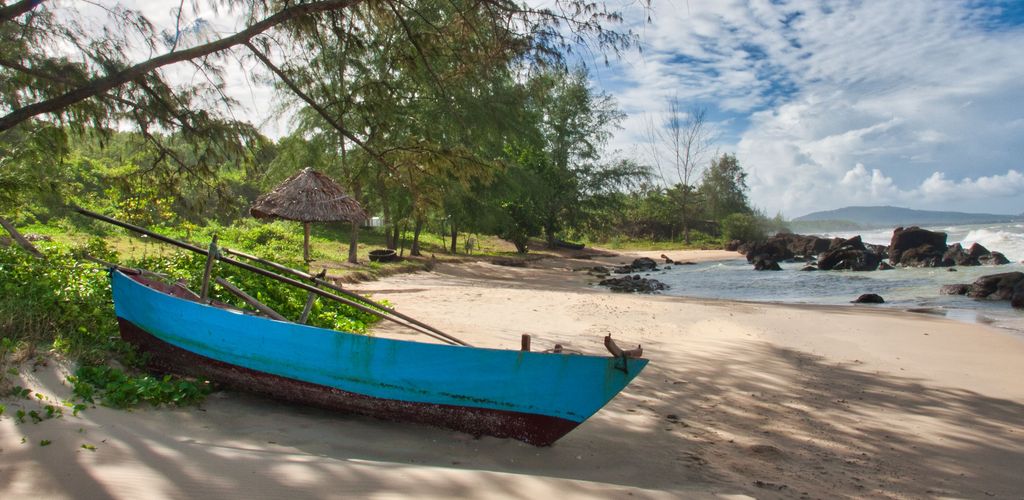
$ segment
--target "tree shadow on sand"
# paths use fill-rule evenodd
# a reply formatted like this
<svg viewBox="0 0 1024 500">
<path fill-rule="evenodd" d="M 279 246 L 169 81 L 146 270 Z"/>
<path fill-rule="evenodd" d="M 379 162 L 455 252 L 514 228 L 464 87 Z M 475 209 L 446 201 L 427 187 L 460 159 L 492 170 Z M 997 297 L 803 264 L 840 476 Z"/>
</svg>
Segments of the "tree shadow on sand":
<svg viewBox="0 0 1024 500">
<path fill-rule="evenodd" d="M 433 496 L 523 496 L 522 483 L 538 477 L 555 491 L 569 479 L 576 495 L 598 494 L 608 485 L 643 491 L 745 493 L 758 496 L 879 497 L 1012 497 L 1024 489 L 1024 449 L 1024 404 L 960 389 L 931 386 L 915 378 L 864 371 L 857 362 L 836 364 L 793 350 L 752 342 L 723 342 L 700 354 L 669 352 L 654 356 L 648 369 L 605 409 L 551 447 L 537 448 L 512 440 L 474 437 L 444 429 L 383 421 L 284 404 L 234 392 L 217 393 L 200 409 L 138 411 L 125 427 L 98 426 L 123 448 L 119 455 L 101 448 L 92 456 L 55 442 L 53 452 L 69 453 L 64 467 L 39 480 L 61 493 L 102 498 L 124 496 L 124 492 L 109 490 L 109 478 L 89 477 L 103 467 L 82 467 L 80 460 L 133 461 L 158 478 L 151 492 L 172 496 L 249 492 L 258 496 L 313 497 L 315 491 L 334 491 L 337 495 L 422 494 Z M 10 465 L 29 458 L 27 452 L 9 448 L 1 457 Z"/>
</svg>

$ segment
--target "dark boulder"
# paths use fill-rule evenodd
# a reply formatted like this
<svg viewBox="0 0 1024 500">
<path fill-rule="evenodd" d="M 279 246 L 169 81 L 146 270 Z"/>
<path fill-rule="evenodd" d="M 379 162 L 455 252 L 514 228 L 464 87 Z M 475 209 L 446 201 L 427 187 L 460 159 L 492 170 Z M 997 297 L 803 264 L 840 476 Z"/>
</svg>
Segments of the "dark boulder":
<svg viewBox="0 0 1024 500">
<path fill-rule="evenodd" d="M 820 270 L 816 267 L 812 265 L 808 265 L 800 269 L 800 271 L 816 271 Z"/>
<path fill-rule="evenodd" d="M 757 259 L 754 263 L 754 270 L 759 271 L 780 271 L 782 270 L 779 264 L 775 260 L 760 258 L 762 259 Z"/>
<path fill-rule="evenodd" d="M 609 287 L 612 292 L 625 293 L 653 293 L 657 291 L 668 289 L 668 285 L 654 279 L 641 278 L 638 274 L 634 276 L 627 276 L 620 278 L 611 278 L 603 280 L 598 284 Z"/>
<path fill-rule="evenodd" d="M 946 295 L 966 295 L 971 290 L 971 286 L 967 284 L 953 284 L 951 285 L 945 285 L 940 288 L 939 293 Z"/>
<path fill-rule="evenodd" d="M 1000 265 L 1010 263 L 1002 253 L 990 251 L 983 246 L 977 243 L 972 244 L 970 248 L 965 250 L 959 243 L 955 243 L 948 248 L 943 257 L 943 261 L 948 261 L 954 263 L 950 265 L 968 266 L 987 265 Z"/>
<path fill-rule="evenodd" d="M 882 255 L 871 249 L 863 243 L 859 235 L 852 238 L 834 243 L 831 248 L 818 256 L 818 268 L 822 270 L 838 270 L 871 271 L 877 269 L 882 260 Z"/>
<path fill-rule="evenodd" d="M 725 244 L 724 249 L 727 251 L 738 251 L 743 242 L 739 240 L 731 240 Z"/>
<path fill-rule="evenodd" d="M 620 274 L 629 274 L 639 272 L 658 271 L 657 262 L 650 258 L 642 257 L 634 260 L 631 264 L 616 268 L 613 272 Z"/>
<path fill-rule="evenodd" d="M 943 260 L 947 249 L 946 241 L 947 237 L 946 233 L 930 231 L 914 226 L 907 228 L 900 227 L 895 229 L 888 250 L 889 261 L 894 265 L 902 265 L 912 267 L 936 267 L 953 265 L 953 261 Z"/>
<path fill-rule="evenodd" d="M 664 263 L 668 265 L 675 263 L 673 262 L 675 261 L 664 254 L 661 254 L 661 258 L 664 259 Z"/>
<path fill-rule="evenodd" d="M 894 269 L 894 267 L 886 262 L 884 261 L 883 261 L 879 263 L 878 270 L 890 270 Z"/>
<path fill-rule="evenodd" d="M 788 233 L 781 233 L 772 238 L 784 243 L 787 249 L 796 257 L 800 257 L 806 259 L 817 255 L 829 249 L 833 240 L 813 236 Z"/>
<path fill-rule="evenodd" d="M 967 295 L 973 298 L 984 298 L 996 300 L 1010 300 L 1013 296 L 1020 283 L 1024 281 L 1024 273 L 1020 272 L 1010 272 L 979 277 L 974 283 L 970 285 L 970 289 Z"/>
<path fill-rule="evenodd" d="M 880 296 L 876 294 L 870 293 L 862 294 L 851 303 L 884 303 L 884 299 Z"/>
<path fill-rule="evenodd" d="M 1011 263 L 1001 252 L 994 251 L 984 255 L 980 256 L 978 259 L 979 264 L 984 265 L 1003 265 Z"/>
<path fill-rule="evenodd" d="M 740 251 L 744 253 L 747 259 L 748 263 L 753 263 L 759 259 L 763 259 L 772 260 L 778 262 L 793 258 L 794 256 L 793 252 L 789 250 L 785 241 L 781 239 L 774 238 L 764 241 L 750 242 L 746 243 L 740 247 Z"/>
<path fill-rule="evenodd" d="M 1009 300 L 1012 306 L 1019 309 L 1024 308 L 1024 272 L 1009 272 L 979 277 L 973 284 L 946 285 L 940 288 L 940 293 L 949 294 L 959 294 L 978 299 L 1001 300 Z"/>
<path fill-rule="evenodd" d="M 1014 291 L 1011 297 L 1011 306 L 1017 309 L 1024 309 L 1024 280 L 1022 280 L 1014 287 Z"/>
</svg>

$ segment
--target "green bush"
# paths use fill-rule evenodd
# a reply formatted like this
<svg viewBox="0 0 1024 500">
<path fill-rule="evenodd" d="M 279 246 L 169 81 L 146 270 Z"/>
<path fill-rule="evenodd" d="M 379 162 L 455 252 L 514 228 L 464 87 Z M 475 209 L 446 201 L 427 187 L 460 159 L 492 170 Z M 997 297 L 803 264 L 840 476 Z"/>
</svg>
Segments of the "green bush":
<svg viewBox="0 0 1024 500">
<path fill-rule="evenodd" d="M 725 217 L 721 222 L 723 240 L 727 242 L 732 240 L 751 241 L 762 240 L 766 238 L 766 234 L 764 229 L 755 216 L 744 213 L 734 213 Z"/>
<path fill-rule="evenodd" d="M 48 344 L 59 351 L 72 357 L 95 362 L 106 359 L 108 353 L 118 349 L 117 324 L 110 302 L 110 291 L 107 273 L 94 265 L 77 261 L 68 248 L 54 244 L 43 244 L 39 246 L 46 256 L 45 260 L 37 259 L 17 247 L 0 248 L 0 337 L 14 343 L 35 345 Z M 102 248 L 92 243 L 89 250 L 101 257 L 109 257 Z"/>
</svg>

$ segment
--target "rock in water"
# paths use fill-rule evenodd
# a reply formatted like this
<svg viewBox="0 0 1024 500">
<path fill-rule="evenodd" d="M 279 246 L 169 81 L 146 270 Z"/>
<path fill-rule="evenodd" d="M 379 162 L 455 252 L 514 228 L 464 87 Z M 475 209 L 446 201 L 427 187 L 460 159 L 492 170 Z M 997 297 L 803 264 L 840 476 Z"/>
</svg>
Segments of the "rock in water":
<svg viewBox="0 0 1024 500">
<path fill-rule="evenodd" d="M 978 258 L 979 264 L 986 265 L 1003 265 L 1011 263 L 1001 252 L 993 251 L 986 255 L 981 256 Z"/>
<path fill-rule="evenodd" d="M 868 294 L 863 294 L 853 301 L 853 303 L 885 303 L 884 299 L 880 296 L 876 294 L 870 293 L 866 293 Z"/>
<path fill-rule="evenodd" d="M 953 261 L 945 261 L 944 257 L 948 249 L 946 244 L 947 234 L 943 232 L 934 232 L 914 226 L 907 228 L 899 227 L 894 230 L 889 249 L 889 261 L 895 265 L 899 264 L 910 267 L 936 267 L 952 265 Z"/>
<path fill-rule="evenodd" d="M 760 258 L 755 260 L 754 265 L 754 270 L 759 271 L 780 271 L 782 270 L 779 264 L 773 260 L 764 258 Z"/>
<path fill-rule="evenodd" d="M 653 293 L 657 291 L 668 289 L 668 285 L 654 279 L 641 278 L 639 275 L 634 276 L 627 276 L 620 278 L 611 278 L 603 280 L 598 284 L 609 287 L 612 292 L 629 293 Z"/>
<path fill-rule="evenodd" d="M 1024 280 L 1024 273 L 1020 272 L 1010 272 L 984 276 L 979 278 L 971 285 L 967 296 L 974 298 L 984 298 L 996 300 L 1010 300 L 1014 294 Z"/>
<path fill-rule="evenodd" d="M 953 284 L 951 285 L 945 285 L 940 288 L 939 293 L 946 295 L 966 295 L 970 290 L 971 286 L 967 284 Z"/>
</svg>

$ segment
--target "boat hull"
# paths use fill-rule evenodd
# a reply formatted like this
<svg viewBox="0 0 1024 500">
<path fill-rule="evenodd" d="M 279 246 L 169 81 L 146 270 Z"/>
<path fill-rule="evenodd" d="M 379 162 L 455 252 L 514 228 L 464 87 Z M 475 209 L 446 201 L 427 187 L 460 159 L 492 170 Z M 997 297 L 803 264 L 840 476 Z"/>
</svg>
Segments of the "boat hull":
<svg viewBox="0 0 1024 500">
<path fill-rule="evenodd" d="M 333 331 L 240 314 L 167 294 L 166 286 L 146 287 L 146 280 L 112 272 L 115 306 L 123 339 L 150 353 L 150 365 L 155 369 L 214 380 L 229 387 L 264 394 L 279 399 L 386 419 L 430 424 L 479 435 L 514 438 L 535 445 L 549 445 L 572 430 L 611 399 L 646 365 L 646 360 L 511 351 L 408 342 Z"/>
</svg>

